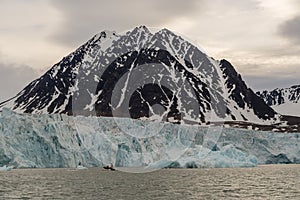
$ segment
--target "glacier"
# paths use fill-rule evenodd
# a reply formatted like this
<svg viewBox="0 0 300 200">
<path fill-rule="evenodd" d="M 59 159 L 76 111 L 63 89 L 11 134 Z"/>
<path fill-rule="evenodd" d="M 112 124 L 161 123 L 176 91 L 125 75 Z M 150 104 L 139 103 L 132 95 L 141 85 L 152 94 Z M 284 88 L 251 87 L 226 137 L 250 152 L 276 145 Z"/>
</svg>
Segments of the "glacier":
<svg viewBox="0 0 300 200">
<path fill-rule="evenodd" d="M 36 168 L 77 167 L 79 163 L 86 167 L 101 167 L 111 163 L 120 168 L 138 168 L 143 171 L 161 168 L 173 168 L 232 167 L 253 167 L 259 164 L 300 163 L 300 133 L 283 133 L 267 132 L 233 128 L 227 128 L 219 126 L 210 126 L 182 125 L 124 118 L 101 117 L 69 116 L 62 114 L 19 114 L 4 107 L 0 115 L 0 166 L 10 166 L 16 168 Z"/>
</svg>

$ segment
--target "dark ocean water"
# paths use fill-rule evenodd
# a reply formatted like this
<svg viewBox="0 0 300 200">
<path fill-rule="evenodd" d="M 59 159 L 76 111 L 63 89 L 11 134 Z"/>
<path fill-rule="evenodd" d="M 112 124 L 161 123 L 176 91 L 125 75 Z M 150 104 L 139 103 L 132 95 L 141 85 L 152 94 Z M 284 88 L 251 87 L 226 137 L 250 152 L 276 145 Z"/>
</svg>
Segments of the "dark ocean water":
<svg viewBox="0 0 300 200">
<path fill-rule="evenodd" d="M 164 169 L 148 173 L 127 173 L 119 171 L 105 171 L 98 168 L 94 168 L 85 170 L 67 169 L 18 169 L 5 172 L 0 172 L 0 199 L 112 199 L 110 200 L 121 199 L 127 200 L 136 199 L 300 199 L 300 165 L 267 165 L 253 168 L 215 169 Z"/>
</svg>

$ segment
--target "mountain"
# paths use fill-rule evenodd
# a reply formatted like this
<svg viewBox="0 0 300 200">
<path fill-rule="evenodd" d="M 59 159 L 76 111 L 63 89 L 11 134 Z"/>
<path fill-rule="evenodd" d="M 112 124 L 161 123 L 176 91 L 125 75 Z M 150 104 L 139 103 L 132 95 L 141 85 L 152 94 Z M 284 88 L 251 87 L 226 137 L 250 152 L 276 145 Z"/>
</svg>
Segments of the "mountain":
<svg viewBox="0 0 300 200">
<path fill-rule="evenodd" d="M 300 118 L 300 85 L 294 85 L 296 86 L 292 86 L 289 88 L 278 88 L 271 91 L 267 91 L 257 92 L 257 96 L 258 95 L 270 106 L 279 113 L 284 115 L 299 116 Z"/>
<path fill-rule="evenodd" d="M 244 121 L 263 124 L 270 124 L 278 120 L 279 115 L 251 90 L 247 86 L 231 64 L 225 60 L 217 61 L 207 55 L 194 45 L 182 37 L 166 29 L 152 33 L 144 25 L 122 34 L 110 31 L 104 31 L 96 35 L 72 53 L 65 57 L 42 76 L 29 84 L 13 98 L 0 104 L 0 107 L 7 107 L 17 112 L 26 113 L 65 113 L 71 115 L 87 115 L 124 117 L 172 122 L 177 123 L 192 123 L 203 124 L 215 121 Z"/>
</svg>

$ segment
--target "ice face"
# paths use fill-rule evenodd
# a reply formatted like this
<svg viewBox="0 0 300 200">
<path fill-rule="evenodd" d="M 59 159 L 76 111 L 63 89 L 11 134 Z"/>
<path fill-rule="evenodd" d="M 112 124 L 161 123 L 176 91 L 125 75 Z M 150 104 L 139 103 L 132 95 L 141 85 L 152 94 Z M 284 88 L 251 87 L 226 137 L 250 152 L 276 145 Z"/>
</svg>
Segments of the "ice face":
<svg viewBox="0 0 300 200">
<path fill-rule="evenodd" d="M 183 156 L 176 160 L 161 160 L 157 162 L 150 164 L 147 168 L 179 168 L 177 167 L 186 168 L 222 168 L 245 167 L 253 167 L 257 165 L 257 160 L 255 156 L 249 155 L 237 149 L 232 145 L 228 145 L 219 151 L 211 151 L 211 149 L 204 148 L 200 146 L 188 149 Z"/>
<path fill-rule="evenodd" d="M 100 117 L 85 117 L 81 116 L 73 117 L 62 115 L 39 115 L 17 114 L 5 108 L 0 115 L 0 166 L 29 167 L 77 167 L 80 163 L 86 167 L 102 166 L 112 163 L 117 167 L 138 167 L 149 170 L 165 167 L 180 167 L 185 168 L 208 167 L 251 167 L 258 164 L 277 163 L 300 163 L 300 133 L 287 134 L 267 132 L 259 132 L 248 130 L 223 128 L 222 132 L 216 144 L 210 127 L 190 126 L 192 125 L 159 124 L 149 121 L 134 121 L 130 119 L 120 119 Z M 139 130 L 135 128 L 138 124 Z"/>
</svg>

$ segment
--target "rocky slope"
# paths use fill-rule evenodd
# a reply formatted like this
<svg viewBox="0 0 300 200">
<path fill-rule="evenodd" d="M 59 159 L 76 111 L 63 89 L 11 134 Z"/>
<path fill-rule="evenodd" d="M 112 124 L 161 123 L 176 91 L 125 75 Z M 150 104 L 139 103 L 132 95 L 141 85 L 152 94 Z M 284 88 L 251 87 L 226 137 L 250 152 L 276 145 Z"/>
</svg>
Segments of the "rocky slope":
<svg viewBox="0 0 300 200">
<path fill-rule="evenodd" d="M 197 47 L 182 37 L 166 29 L 153 33 L 148 30 L 144 25 L 122 34 L 106 31 L 99 33 L 72 53 L 65 57 L 42 76 L 29 84 L 11 100 L 1 103 L 0 107 L 8 107 L 15 111 L 23 113 L 64 113 L 76 115 L 85 115 L 108 116 L 165 121 L 176 123 L 192 123 L 203 124 L 214 121 L 245 121 L 263 124 L 273 124 L 279 117 L 275 111 L 271 108 L 251 90 L 247 86 L 231 64 L 225 60 L 217 61 L 208 56 Z"/>
<path fill-rule="evenodd" d="M 292 86 L 289 88 L 278 88 L 271 91 L 267 91 L 257 92 L 257 96 L 258 95 L 270 106 L 275 110 L 281 114 L 286 115 L 296 116 L 300 117 L 300 85 L 294 85 L 296 86 Z"/>
</svg>

